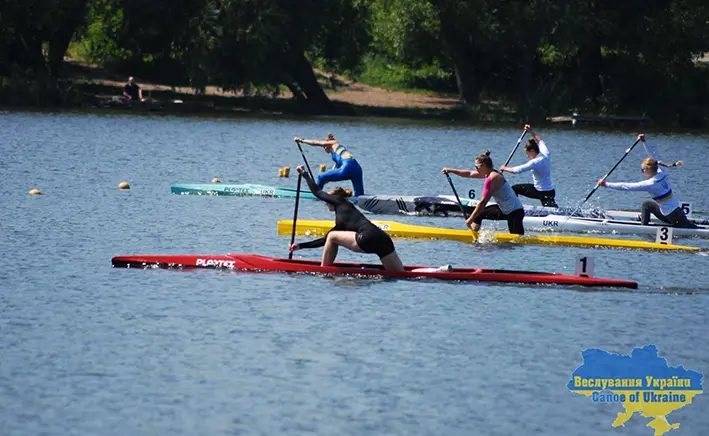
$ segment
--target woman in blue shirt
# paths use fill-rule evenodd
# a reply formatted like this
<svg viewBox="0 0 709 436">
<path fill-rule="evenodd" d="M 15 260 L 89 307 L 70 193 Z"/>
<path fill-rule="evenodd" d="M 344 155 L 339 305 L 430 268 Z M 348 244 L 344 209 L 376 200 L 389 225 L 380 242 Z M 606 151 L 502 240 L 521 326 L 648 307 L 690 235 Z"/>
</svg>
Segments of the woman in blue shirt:
<svg viewBox="0 0 709 436">
<path fill-rule="evenodd" d="M 354 196 L 358 197 L 364 195 L 363 178 L 363 174 L 362 169 L 351 153 L 335 139 L 333 134 L 329 133 L 327 139 L 322 141 L 309 139 L 303 139 L 295 136 L 294 141 L 314 146 L 320 146 L 327 152 L 331 154 L 331 157 L 334 162 L 333 168 L 321 174 L 317 178 L 317 185 L 321 190 L 325 184 L 330 182 L 347 180 L 351 180 L 354 190 Z"/>
</svg>

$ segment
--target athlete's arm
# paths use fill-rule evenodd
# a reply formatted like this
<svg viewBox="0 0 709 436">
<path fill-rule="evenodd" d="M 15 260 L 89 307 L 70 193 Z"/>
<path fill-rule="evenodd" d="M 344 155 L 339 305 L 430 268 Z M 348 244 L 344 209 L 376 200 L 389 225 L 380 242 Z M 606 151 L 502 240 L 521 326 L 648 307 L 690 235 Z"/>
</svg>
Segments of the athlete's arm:
<svg viewBox="0 0 709 436">
<path fill-rule="evenodd" d="M 334 140 L 324 140 L 304 139 L 299 137 L 295 137 L 293 141 L 298 142 L 313 146 L 322 146 L 320 147 L 334 146 L 338 145 L 338 141 Z"/>
<path fill-rule="evenodd" d="M 647 142 L 643 134 L 639 134 L 641 135 L 638 135 L 638 139 L 642 142 L 648 156 L 654 159 L 659 161 L 659 157 L 656 154 L 652 148 Z"/>
<path fill-rule="evenodd" d="M 599 186 L 604 186 L 611 189 L 627 191 L 648 191 L 649 188 L 655 184 L 655 181 L 652 179 L 642 181 L 638 182 L 611 182 L 599 181 Z"/>
<path fill-rule="evenodd" d="M 324 246 L 326 242 L 327 238 L 328 237 L 324 237 L 315 240 L 303 243 L 295 244 L 301 249 L 316 248 Z"/>
<path fill-rule="evenodd" d="M 544 157 L 539 156 L 530 160 L 525 164 L 513 167 L 504 167 L 504 171 L 509 173 L 516 174 L 523 173 L 529 171 L 538 167 L 542 161 Z M 502 172 L 502 167 L 501 170 Z"/>
<path fill-rule="evenodd" d="M 313 181 L 308 173 L 304 171 L 302 165 L 297 168 L 298 173 L 302 174 L 303 177 L 306 181 L 312 193 L 319 199 L 328 203 L 335 205 L 339 204 L 342 200 L 337 196 L 331 195 L 326 192 L 318 187 L 316 183 Z"/>
<path fill-rule="evenodd" d="M 550 155 L 550 151 L 543 140 L 542 141 L 541 137 L 535 135 L 535 139 L 539 147 L 540 153 L 541 154 L 547 157 L 551 156 Z"/>
<path fill-rule="evenodd" d="M 504 183 L 504 178 L 491 176 L 484 181 L 482 197 L 480 201 L 476 206 L 473 212 L 469 218 L 467 222 L 471 224 L 478 215 L 484 210 L 492 195 L 492 192 L 500 188 L 500 182 Z"/>
<path fill-rule="evenodd" d="M 483 178 L 484 176 L 478 173 L 477 170 L 465 170 L 461 169 L 443 168 L 442 172 L 445 174 L 447 173 L 451 173 L 461 177 L 470 178 Z"/>
</svg>

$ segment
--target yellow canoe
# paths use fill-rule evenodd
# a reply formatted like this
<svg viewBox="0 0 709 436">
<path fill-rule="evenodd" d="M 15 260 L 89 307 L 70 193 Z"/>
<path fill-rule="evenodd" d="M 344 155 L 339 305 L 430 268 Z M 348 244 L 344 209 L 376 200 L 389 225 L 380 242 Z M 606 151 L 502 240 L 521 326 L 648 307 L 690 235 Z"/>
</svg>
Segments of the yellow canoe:
<svg viewBox="0 0 709 436">
<path fill-rule="evenodd" d="M 570 246 L 592 248 L 621 248 L 682 251 L 699 251 L 699 247 L 665 244 L 632 240 L 578 236 L 518 235 L 506 233 L 496 233 L 489 235 L 474 236 L 470 230 L 465 230 L 419 226 L 404 224 L 392 221 L 384 221 L 374 220 L 373 223 L 394 237 L 425 239 L 446 239 L 467 242 L 486 242 L 562 246 Z M 320 220 L 297 220 L 296 235 L 322 236 L 335 226 L 334 221 Z M 279 220 L 277 226 L 279 235 L 291 235 L 293 224 L 292 220 Z"/>
</svg>

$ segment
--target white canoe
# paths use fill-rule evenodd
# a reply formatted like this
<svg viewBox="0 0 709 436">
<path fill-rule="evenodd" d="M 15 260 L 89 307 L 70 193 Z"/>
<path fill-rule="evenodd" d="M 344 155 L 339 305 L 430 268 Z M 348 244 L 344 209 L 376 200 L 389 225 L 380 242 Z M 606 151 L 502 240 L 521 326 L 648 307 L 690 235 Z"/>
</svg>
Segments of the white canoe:
<svg viewBox="0 0 709 436">
<path fill-rule="evenodd" d="M 403 214 L 417 216 L 462 216 L 459 205 L 455 197 L 447 195 L 427 196 L 363 195 L 357 198 L 356 203 L 359 208 L 375 214 Z M 628 221 L 640 221 L 640 212 L 629 210 L 614 210 L 586 209 L 578 210 L 574 207 L 560 207 L 556 208 L 525 204 L 524 208 L 526 217 L 546 217 L 551 215 L 570 216 L 589 218 L 597 218 Z M 461 202 L 467 215 L 471 214 L 479 200 L 460 198 Z M 698 225 L 709 225 L 709 219 L 694 216 L 689 219 Z M 653 217 L 652 222 L 661 223 Z"/>
<path fill-rule="evenodd" d="M 525 230 L 536 231 L 575 232 L 585 232 L 644 235 L 657 235 L 657 230 L 668 226 L 652 222 L 648 225 L 641 225 L 639 221 L 619 220 L 596 218 L 573 217 L 557 215 L 550 215 L 543 217 L 525 216 L 524 223 Z M 700 226 L 700 229 L 672 228 L 673 237 L 686 237 L 709 238 L 709 226 Z"/>
</svg>

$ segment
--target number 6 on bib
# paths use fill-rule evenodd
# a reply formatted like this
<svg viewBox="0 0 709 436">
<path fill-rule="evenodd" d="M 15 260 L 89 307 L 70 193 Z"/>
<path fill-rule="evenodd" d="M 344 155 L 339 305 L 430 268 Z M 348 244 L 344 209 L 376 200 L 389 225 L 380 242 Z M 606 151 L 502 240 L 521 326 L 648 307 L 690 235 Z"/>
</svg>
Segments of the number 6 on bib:
<svg viewBox="0 0 709 436">
<path fill-rule="evenodd" d="M 673 227 L 661 226 L 663 227 L 658 227 L 656 235 L 656 243 L 661 244 L 672 244 L 673 234 Z"/>
</svg>

